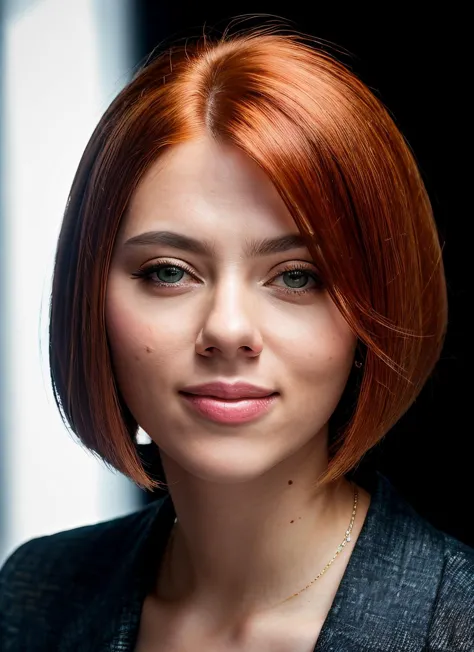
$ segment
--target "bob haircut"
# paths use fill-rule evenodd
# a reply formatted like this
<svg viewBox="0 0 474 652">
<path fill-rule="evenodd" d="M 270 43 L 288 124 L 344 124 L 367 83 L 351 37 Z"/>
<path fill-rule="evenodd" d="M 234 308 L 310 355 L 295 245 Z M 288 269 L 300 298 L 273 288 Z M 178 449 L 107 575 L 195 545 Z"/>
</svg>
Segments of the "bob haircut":
<svg viewBox="0 0 474 652">
<path fill-rule="evenodd" d="M 306 242 L 327 291 L 357 337 L 364 367 L 352 371 L 340 402 L 330 420 L 329 466 L 314 484 L 319 488 L 353 470 L 367 451 L 376 445 L 414 402 L 440 356 L 447 325 L 447 296 L 442 253 L 430 202 L 411 150 L 383 105 L 351 71 L 296 32 L 277 33 L 272 27 L 261 27 L 214 39 L 204 36 L 186 44 L 172 46 L 142 67 L 106 110 L 87 145 L 72 184 L 57 245 L 50 308 L 49 348 L 51 377 L 55 401 L 63 419 L 87 449 L 146 491 L 164 487 L 146 471 L 136 440 L 138 424 L 125 403 L 116 382 L 106 331 L 105 304 L 109 268 L 116 236 L 131 197 L 145 172 L 166 150 L 176 144 L 205 135 L 235 145 L 255 161 L 274 184 Z"/>
</svg>

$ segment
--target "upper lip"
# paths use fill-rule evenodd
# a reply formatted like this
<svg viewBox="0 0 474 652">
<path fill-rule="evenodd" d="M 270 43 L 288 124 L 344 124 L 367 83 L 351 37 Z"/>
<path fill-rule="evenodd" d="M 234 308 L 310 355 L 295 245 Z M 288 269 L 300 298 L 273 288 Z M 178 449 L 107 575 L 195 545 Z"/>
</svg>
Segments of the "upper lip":
<svg viewBox="0 0 474 652">
<path fill-rule="evenodd" d="M 232 399 L 239 398 L 247 398 L 264 397 L 276 393 L 274 390 L 240 381 L 239 382 L 229 383 L 218 381 L 203 384 L 184 387 L 181 391 L 186 393 Z"/>
</svg>

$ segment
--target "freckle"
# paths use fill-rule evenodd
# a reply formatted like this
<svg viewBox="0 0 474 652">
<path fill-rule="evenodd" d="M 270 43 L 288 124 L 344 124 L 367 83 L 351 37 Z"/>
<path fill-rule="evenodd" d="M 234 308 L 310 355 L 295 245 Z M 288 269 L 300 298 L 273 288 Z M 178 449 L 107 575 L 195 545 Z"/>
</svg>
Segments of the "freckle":
<svg viewBox="0 0 474 652">
<path fill-rule="evenodd" d="M 289 485 L 293 484 L 293 482 L 294 481 L 290 480 L 288 482 Z"/>
<path fill-rule="evenodd" d="M 138 355 L 135 355 L 135 358 L 138 362 L 139 360 L 140 359 Z"/>
</svg>

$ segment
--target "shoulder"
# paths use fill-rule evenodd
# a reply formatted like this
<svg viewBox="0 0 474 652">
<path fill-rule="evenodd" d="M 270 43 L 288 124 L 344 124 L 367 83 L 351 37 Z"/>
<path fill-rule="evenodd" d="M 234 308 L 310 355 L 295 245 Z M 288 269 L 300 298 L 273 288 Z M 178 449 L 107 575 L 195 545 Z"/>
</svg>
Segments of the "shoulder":
<svg viewBox="0 0 474 652">
<path fill-rule="evenodd" d="M 443 541 L 443 568 L 439 581 L 437 595 L 434 605 L 430 629 L 430 643 L 433 650 L 462 652 L 474 650 L 474 549 L 444 533 L 439 533 Z"/>
<path fill-rule="evenodd" d="M 474 549 L 440 530 L 420 514 L 385 477 L 379 474 L 377 487 L 373 494 L 365 529 L 362 533 L 354 574 L 358 586 L 367 586 L 364 604 L 370 615 L 364 614 L 364 621 L 370 624 L 372 638 L 374 630 L 381 640 L 400 642 L 400 649 L 425 649 L 435 652 L 474 652 Z"/>
<path fill-rule="evenodd" d="M 100 590 L 117 571 L 139 537 L 143 536 L 147 523 L 152 521 L 155 513 L 155 503 L 128 515 L 110 520 L 31 539 L 14 550 L 0 569 L 0 647 L 2 651 L 20 649 L 19 640 L 23 641 L 27 631 L 44 639 L 44 646 L 33 649 L 54 649 L 47 647 L 48 640 L 52 642 L 59 623 L 71 617 L 74 609 L 79 609 L 96 590 Z"/>
<path fill-rule="evenodd" d="M 83 562 L 92 558 L 96 559 L 98 563 L 106 565 L 111 558 L 119 556 L 122 549 L 126 548 L 129 540 L 152 515 L 153 504 L 124 516 L 90 525 L 80 527 L 34 538 L 22 544 L 12 552 L 0 569 L 0 599 L 4 599 L 4 592 L 10 590 L 14 584 L 23 585 L 32 575 L 36 578 L 40 576 L 51 578 L 55 575 L 62 576 L 73 575 L 76 570 L 83 569 Z"/>
</svg>

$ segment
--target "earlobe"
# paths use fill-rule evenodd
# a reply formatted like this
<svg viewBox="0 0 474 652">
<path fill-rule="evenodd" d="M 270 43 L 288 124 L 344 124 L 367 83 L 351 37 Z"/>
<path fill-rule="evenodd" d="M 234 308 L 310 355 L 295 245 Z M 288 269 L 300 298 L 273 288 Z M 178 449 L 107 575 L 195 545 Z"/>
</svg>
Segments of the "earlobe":
<svg viewBox="0 0 474 652">
<path fill-rule="evenodd" d="M 358 369 L 360 370 L 364 365 L 366 351 L 366 347 L 362 344 L 360 340 L 359 339 L 355 350 L 354 362 L 354 366 Z"/>
</svg>

